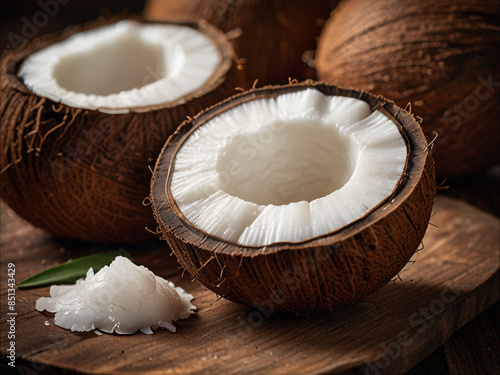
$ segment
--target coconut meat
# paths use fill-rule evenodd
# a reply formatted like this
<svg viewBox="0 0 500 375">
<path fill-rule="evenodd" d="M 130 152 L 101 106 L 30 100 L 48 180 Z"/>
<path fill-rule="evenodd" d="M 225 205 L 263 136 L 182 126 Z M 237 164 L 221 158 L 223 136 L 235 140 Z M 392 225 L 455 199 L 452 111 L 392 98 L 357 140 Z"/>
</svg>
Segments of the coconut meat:
<svg viewBox="0 0 500 375">
<path fill-rule="evenodd" d="M 215 237 L 244 246 L 264 246 L 281 242 L 300 242 L 333 232 L 361 218 L 387 199 L 395 190 L 405 170 L 408 150 L 405 140 L 396 124 L 379 110 L 372 111 L 366 102 L 354 98 L 325 95 L 314 89 L 307 89 L 267 99 L 252 100 L 236 106 L 214 117 L 194 131 L 185 141 L 176 154 L 170 185 L 171 195 L 182 214 L 191 225 Z"/>
<path fill-rule="evenodd" d="M 137 266 L 125 257 L 119 256 L 109 265 L 104 267 L 94 274 L 92 267 L 88 270 L 86 278 L 80 280 L 74 285 L 52 286 L 50 290 L 50 297 L 43 297 L 37 300 L 36 305 L 37 310 L 41 311 L 46 310 L 55 314 L 55 325 L 74 331 L 88 331 L 96 329 L 108 333 L 131 334 L 139 330 L 147 334 L 153 334 L 152 330 L 161 327 L 176 332 L 172 321 L 188 318 L 196 308 L 190 302 L 194 297 L 179 287 L 175 287 L 173 283 L 155 275 L 144 266 Z"/>
<path fill-rule="evenodd" d="M 222 56 L 214 41 L 193 28 L 181 24 L 141 23 L 133 21 L 122 21 L 115 24 L 75 34 L 61 42 L 53 44 L 30 55 L 25 61 L 18 75 L 27 87 L 36 94 L 73 107 L 89 109 L 112 113 L 127 113 L 130 109 L 138 112 L 169 103 L 179 103 L 185 97 L 197 91 L 212 77 L 222 60 Z"/>
</svg>

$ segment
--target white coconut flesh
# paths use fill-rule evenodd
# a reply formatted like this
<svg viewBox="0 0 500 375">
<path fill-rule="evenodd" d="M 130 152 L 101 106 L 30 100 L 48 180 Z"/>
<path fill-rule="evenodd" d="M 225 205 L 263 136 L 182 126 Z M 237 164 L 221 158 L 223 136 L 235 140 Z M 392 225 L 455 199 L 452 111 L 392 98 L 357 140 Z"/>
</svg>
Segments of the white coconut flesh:
<svg viewBox="0 0 500 375">
<path fill-rule="evenodd" d="M 191 225 L 215 237 L 244 246 L 263 246 L 281 242 L 301 242 L 333 232 L 361 218 L 394 193 L 405 169 L 407 157 L 407 145 L 397 125 L 380 111 L 372 111 L 366 102 L 353 98 L 325 95 L 313 88 L 283 95 L 274 98 L 254 100 L 236 106 L 211 119 L 192 133 L 177 151 L 170 186 L 172 197 L 183 215 Z"/>
<path fill-rule="evenodd" d="M 222 56 L 214 41 L 195 29 L 184 25 L 139 23 L 134 21 L 122 21 L 115 24 L 75 34 L 61 42 L 53 44 L 30 55 L 25 61 L 18 74 L 28 88 L 37 95 L 78 108 L 82 108 L 112 113 L 125 113 L 132 109 L 137 112 L 148 108 L 181 101 L 185 97 L 201 88 L 212 76 L 220 64 Z"/>
<path fill-rule="evenodd" d="M 88 331 L 96 329 L 107 333 L 132 334 L 139 330 L 147 334 L 151 334 L 153 329 L 160 327 L 176 332 L 172 321 L 187 318 L 197 308 L 189 302 L 194 298 L 181 288 L 166 280 L 155 275 L 144 266 L 137 266 L 125 257 L 118 256 L 109 266 L 105 266 L 96 273 L 90 267 L 85 279 L 80 280 L 74 285 L 51 286 L 50 297 L 43 297 L 37 300 L 36 305 L 37 310 L 41 311 L 46 310 L 55 314 L 55 325 L 74 331 Z"/>
</svg>

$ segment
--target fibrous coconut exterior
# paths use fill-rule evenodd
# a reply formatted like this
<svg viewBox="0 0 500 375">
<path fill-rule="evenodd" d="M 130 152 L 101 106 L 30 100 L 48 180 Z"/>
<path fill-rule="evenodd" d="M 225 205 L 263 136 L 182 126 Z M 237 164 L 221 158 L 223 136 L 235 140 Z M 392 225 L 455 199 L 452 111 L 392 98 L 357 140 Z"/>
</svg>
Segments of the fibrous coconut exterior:
<svg viewBox="0 0 500 375">
<path fill-rule="evenodd" d="M 151 185 L 151 198 L 153 211 L 164 237 L 182 266 L 195 279 L 219 295 L 241 304 L 267 310 L 306 313 L 334 310 L 359 300 L 381 288 L 403 268 L 420 245 L 428 224 L 435 194 L 435 171 L 430 149 L 418 123 L 411 114 L 382 97 L 377 97 L 365 92 L 310 82 L 257 89 L 233 97 L 201 113 L 191 120 L 185 122 L 168 141 L 157 161 Z M 192 132 L 210 120 L 239 104 L 258 99 L 270 98 L 312 87 L 326 95 L 339 95 L 365 100 L 372 109 L 377 109 L 394 121 L 408 142 L 409 155 L 405 173 L 399 182 L 398 189 L 373 210 L 340 230 L 299 243 L 277 243 L 259 247 L 242 246 L 209 235 L 192 226 L 185 218 L 177 207 L 170 190 L 170 184 L 176 153 Z"/>
<path fill-rule="evenodd" d="M 222 63 L 209 81 L 197 91 L 177 102 L 164 104 L 141 113 L 109 114 L 98 111 L 71 107 L 34 94 L 16 77 L 23 60 L 34 52 L 51 44 L 65 39 L 76 32 L 101 27 L 103 23 L 77 28 L 63 34 L 36 41 L 22 49 L 8 53 L 2 59 L 0 73 L 2 96 L 0 107 L 0 193 L 2 198 L 21 217 L 34 225 L 59 236 L 98 242 L 131 243 L 154 238 L 144 227 L 155 230 L 156 225 L 149 209 L 143 205 L 143 200 L 147 197 L 152 165 L 166 140 L 183 120 L 205 108 L 235 93 L 234 89 L 242 85 L 241 73 L 235 68 L 233 51 L 224 34 L 205 22 L 180 24 L 194 28 L 213 40 L 220 50 Z"/>
<path fill-rule="evenodd" d="M 304 52 L 314 50 L 323 25 L 329 14 L 339 1 L 335 0 L 314 0 L 305 2 L 300 0 L 229 0 L 225 1 L 215 0 L 193 0 L 189 1 L 179 0 L 149 0 L 146 4 L 144 15 L 146 19 L 157 20 L 172 20 L 183 21 L 204 19 L 234 37 L 233 43 L 236 54 L 240 59 L 240 69 L 244 70 L 248 89 L 257 78 L 260 85 L 288 83 L 289 78 L 299 79 L 314 78 L 314 73 L 302 59 Z"/>
<path fill-rule="evenodd" d="M 455 0 L 436 1 L 428 0 L 421 1 L 403 0 L 395 2 L 380 0 L 346 0 L 334 10 L 322 33 L 318 46 L 316 65 L 319 79 L 335 84 L 362 89 L 390 98 L 404 108 L 409 102 L 414 113 L 423 119 L 422 127 L 429 140 L 436 136 L 434 155 L 438 176 L 457 176 L 476 173 L 500 161 L 500 154 L 497 149 L 500 136 L 500 128 L 497 124 L 500 114 L 500 2 L 484 0 L 477 1 Z"/>
</svg>

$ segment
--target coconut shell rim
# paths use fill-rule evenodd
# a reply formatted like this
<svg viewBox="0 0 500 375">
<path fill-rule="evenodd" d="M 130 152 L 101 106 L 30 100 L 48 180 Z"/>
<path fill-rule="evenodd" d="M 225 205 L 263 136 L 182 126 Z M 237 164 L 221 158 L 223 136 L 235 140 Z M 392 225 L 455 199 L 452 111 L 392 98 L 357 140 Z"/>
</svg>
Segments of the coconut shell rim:
<svg viewBox="0 0 500 375">
<path fill-rule="evenodd" d="M 233 96 L 201 112 L 191 119 L 185 120 L 166 142 L 156 162 L 151 183 L 151 191 L 150 200 L 154 215 L 159 225 L 180 240 L 202 249 L 216 253 L 254 257 L 286 250 L 294 250 L 327 246 L 341 242 L 352 237 L 388 216 L 399 208 L 411 195 L 424 175 L 427 157 L 431 150 L 419 125 L 411 113 L 399 107 L 392 101 L 380 96 L 376 96 L 366 91 L 332 85 L 322 82 L 307 81 L 300 83 L 291 83 L 287 85 L 269 86 L 250 90 Z M 334 231 L 299 242 L 278 242 L 261 246 L 251 246 L 241 245 L 209 234 L 192 225 L 180 212 L 171 195 L 170 184 L 173 163 L 177 151 L 194 129 L 221 113 L 243 102 L 264 98 L 266 93 L 275 93 L 267 98 L 282 94 L 303 90 L 309 88 L 316 89 L 326 95 L 336 95 L 352 97 L 367 102 L 372 111 L 379 110 L 397 125 L 407 145 L 408 153 L 404 171 L 393 192 L 363 216 Z M 196 237 L 196 242 L 192 240 L 187 241 L 177 233 L 180 227 Z M 166 211 L 170 211 L 176 219 L 175 228 L 164 220 Z M 160 169 L 168 163 L 167 173 L 159 174 Z M 164 160 L 172 147 L 176 150 L 166 161 Z M 215 241 L 214 247 L 206 244 Z M 178 145 L 171 145 L 178 139 Z"/>
<path fill-rule="evenodd" d="M 2 55 L 0 67 L 0 76 L 4 76 L 9 82 L 13 89 L 28 95 L 32 95 L 49 100 L 57 104 L 62 104 L 75 109 L 108 113 L 107 110 L 120 111 L 109 115 L 129 113 L 140 113 L 169 108 L 173 108 L 210 93 L 223 83 L 227 74 L 230 70 L 235 58 L 235 52 L 225 33 L 203 19 L 188 21 L 161 20 L 145 20 L 135 17 L 127 18 L 111 18 L 104 21 L 97 21 L 86 24 L 78 25 L 70 29 L 46 35 L 22 46 L 13 51 L 7 51 Z M 39 95 L 30 90 L 18 75 L 19 70 L 30 55 L 55 43 L 61 42 L 76 34 L 115 24 L 124 20 L 134 21 L 143 24 L 154 24 L 175 25 L 189 27 L 201 33 L 214 43 L 221 57 L 221 62 L 208 80 L 198 89 L 176 100 L 155 105 L 131 107 L 109 108 L 105 107 L 91 108 L 76 107 L 60 101 L 55 101 L 47 97 Z"/>
</svg>

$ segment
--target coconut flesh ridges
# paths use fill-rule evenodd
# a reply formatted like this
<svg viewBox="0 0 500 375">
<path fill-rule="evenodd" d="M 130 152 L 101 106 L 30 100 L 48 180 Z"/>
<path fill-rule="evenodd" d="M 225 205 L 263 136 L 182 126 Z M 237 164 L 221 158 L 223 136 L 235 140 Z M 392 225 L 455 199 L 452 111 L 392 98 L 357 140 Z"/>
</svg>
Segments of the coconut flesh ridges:
<svg viewBox="0 0 500 375">
<path fill-rule="evenodd" d="M 20 70 L 19 75 L 26 86 L 36 94 L 73 107 L 104 111 L 108 113 L 126 113 L 131 110 L 135 111 L 148 110 L 153 107 L 177 102 L 197 90 L 207 82 L 221 63 L 222 56 L 210 39 L 192 28 L 180 27 L 176 24 L 143 24 L 133 21 L 122 21 L 110 27 L 99 28 L 88 32 L 75 34 L 64 41 L 50 46 L 31 55 L 25 60 Z M 53 69 L 45 69 L 46 65 Z"/>
<path fill-rule="evenodd" d="M 207 123 L 187 140 L 177 154 L 171 184 L 172 196 L 183 215 L 196 227 L 214 236 L 243 245 L 262 246 L 277 242 L 300 242 L 341 228 L 369 211 L 394 191 L 405 167 L 407 151 L 405 141 L 392 121 L 377 111 L 372 113 L 367 103 L 351 98 L 325 96 L 316 90 L 310 89 L 281 96 L 275 99 L 264 99 L 243 104 Z M 289 222 L 291 217 L 300 221 Z"/>
</svg>

